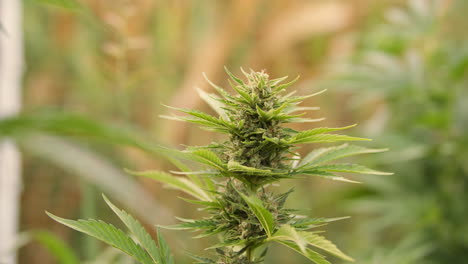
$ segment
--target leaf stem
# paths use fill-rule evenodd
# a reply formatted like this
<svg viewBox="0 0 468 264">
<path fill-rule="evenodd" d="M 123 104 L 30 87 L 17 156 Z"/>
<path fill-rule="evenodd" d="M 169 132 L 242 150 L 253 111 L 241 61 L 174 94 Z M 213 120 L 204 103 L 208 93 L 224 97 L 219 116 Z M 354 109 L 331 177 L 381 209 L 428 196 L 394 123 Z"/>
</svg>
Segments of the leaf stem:
<svg viewBox="0 0 468 264">
<path fill-rule="evenodd" d="M 249 262 L 253 260 L 252 259 L 253 248 L 249 247 L 246 252 L 246 255 L 247 259 Z"/>
</svg>

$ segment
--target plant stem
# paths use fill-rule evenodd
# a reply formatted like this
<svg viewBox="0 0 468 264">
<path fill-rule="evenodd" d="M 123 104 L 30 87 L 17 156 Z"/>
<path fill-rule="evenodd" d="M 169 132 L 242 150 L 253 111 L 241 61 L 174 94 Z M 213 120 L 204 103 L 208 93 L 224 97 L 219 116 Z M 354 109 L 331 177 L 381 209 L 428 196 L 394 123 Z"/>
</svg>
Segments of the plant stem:
<svg viewBox="0 0 468 264">
<path fill-rule="evenodd" d="M 95 200 L 96 196 L 96 192 L 95 188 L 87 183 L 83 182 L 82 185 L 83 204 L 81 208 L 81 214 L 86 218 L 96 218 L 97 212 Z M 83 254 L 87 260 L 89 259 L 93 259 L 98 255 L 99 246 L 97 240 L 93 239 L 86 235 L 83 239 L 84 248 L 83 246 Z"/>
<path fill-rule="evenodd" d="M 249 247 L 246 252 L 246 255 L 249 262 L 252 261 L 252 257 L 253 249 L 250 247 Z"/>
</svg>

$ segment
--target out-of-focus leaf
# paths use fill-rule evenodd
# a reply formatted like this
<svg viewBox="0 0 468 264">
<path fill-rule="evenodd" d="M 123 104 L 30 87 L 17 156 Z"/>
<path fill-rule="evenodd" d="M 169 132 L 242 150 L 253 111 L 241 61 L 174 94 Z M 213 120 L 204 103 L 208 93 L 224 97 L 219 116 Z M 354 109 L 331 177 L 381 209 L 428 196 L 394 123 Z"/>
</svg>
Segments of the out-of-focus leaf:
<svg viewBox="0 0 468 264">
<path fill-rule="evenodd" d="M 146 177 L 157 180 L 170 186 L 171 187 L 184 192 L 191 195 L 196 198 L 202 201 L 212 201 L 211 197 L 199 186 L 193 182 L 186 178 L 174 176 L 164 172 L 156 171 L 150 171 L 136 172 L 127 170 L 127 172 L 133 175 Z"/>
<path fill-rule="evenodd" d="M 27 236 L 35 240 L 47 249 L 50 254 L 57 259 L 58 263 L 63 264 L 79 264 L 80 262 L 78 256 L 74 253 L 72 248 L 68 247 L 63 241 L 51 232 L 40 230 L 36 230 L 38 231 L 33 231 L 27 232 Z"/>
<path fill-rule="evenodd" d="M 162 235 L 159 229 L 158 229 L 157 233 L 158 243 L 159 250 L 161 258 L 161 264 L 173 264 L 174 262 L 173 256 L 167 243 L 165 239 Z"/>
<path fill-rule="evenodd" d="M 71 10 L 76 10 L 80 8 L 81 6 L 77 1 L 73 0 L 32 0 L 34 1 L 41 4 L 51 5 L 59 7 L 64 8 Z"/>
<path fill-rule="evenodd" d="M 37 132 L 66 136 L 81 139 L 93 139 L 107 143 L 134 147 L 166 159 L 182 170 L 187 171 L 186 165 L 177 160 L 184 155 L 180 151 L 156 144 L 142 132 L 133 127 L 113 124 L 79 115 L 55 110 L 40 110 L 35 112 L 26 113 L 0 120 L 0 137 L 12 137 L 18 139 L 32 133 L 39 133 Z"/>
<path fill-rule="evenodd" d="M 95 185 L 105 192 L 116 198 L 120 203 L 133 210 L 142 219 L 148 222 L 152 222 L 156 219 L 169 222 L 171 221 L 169 209 L 164 206 L 159 204 L 143 187 L 134 180 L 130 178 L 104 158 L 90 150 L 57 137 L 42 135 L 31 135 L 23 137 L 18 142 L 22 148 L 32 154 L 48 161 L 81 178 L 90 183 Z"/>
</svg>

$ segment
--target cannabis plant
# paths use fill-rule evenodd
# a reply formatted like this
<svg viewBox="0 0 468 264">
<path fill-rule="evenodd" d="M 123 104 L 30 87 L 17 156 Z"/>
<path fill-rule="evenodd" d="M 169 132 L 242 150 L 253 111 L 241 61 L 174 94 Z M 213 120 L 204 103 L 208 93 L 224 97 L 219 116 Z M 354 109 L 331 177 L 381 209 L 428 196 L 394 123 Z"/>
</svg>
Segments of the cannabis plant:
<svg viewBox="0 0 468 264">
<path fill-rule="evenodd" d="M 153 178 L 191 196 L 181 199 L 201 207 L 207 215 L 202 219 L 179 219 L 181 224 L 165 227 L 169 229 L 199 231 L 197 238 L 218 234 L 220 242 L 209 247 L 215 251 L 212 257 L 191 256 L 199 263 L 212 264 L 250 264 L 263 262 L 269 244 L 275 242 L 296 251 L 311 261 L 321 264 L 330 263 L 320 252 L 325 252 L 347 261 L 354 261 L 314 229 L 327 223 L 340 219 L 314 218 L 296 214 L 297 210 L 285 207 L 286 200 L 292 191 L 276 193 L 272 184 L 284 179 L 293 179 L 302 176 L 316 176 L 332 180 L 355 182 L 335 173 L 387 174 L 356 164 L 335 162 L 339 159 L 360 154 L 381 152 L 386 149 L 372 149 L 348 144 L 318 148 L 301 158 L 297 152 L 297 145 L 352 141 L 361 141 L 369 139 L 330 133 L 354 127 L 353 125 L 339 128 L 318 127 L 299 132 L 284 125 L 288 123 L 301 123 L 316 122 L 322 120 L 305 118 L 296 112 L 317 109 L 300 106 L 301 101 L 322 92 L 306 96 L 295 96 L 294 92 L 286 93 L 286 88 L 296 81 L 282 84 L 286 77 L 271 80 L 265 72 L 243 72 L 247 80 L 240 80 L 226 69 L 231 79 L 230 84 L 238 95 L 232 95 L 222 88 L 210 82 L 219 95 L 201 92 L 201 97 L 217 112 L 219 118 L 196 110 L 174 108 L 187 115 L 167 117 L 176 120 L 196 123 L 206 129 L 227 135 L 226 140 L 199 147 L 189 147 L 182 151 L 167 150 L 181 171 L 170 174 L 158 171 L 130 172 L 131 174 Z M 159 232 L 157 245 L 139 222 L 105 198 L 107 203 L 128 228 L 131 235 L 125 234 L 122 230 L 101 221 L 91 220 L 69 220 L 50 215 L 54 219 L 70 227 L 95 237 L 127 253 L 143 264 L 158 263 L 174 263 L 167 245 Z M 189 169 L 181 160 L 193 161 L 201 165 L 197 170 Z"/>
</svg>

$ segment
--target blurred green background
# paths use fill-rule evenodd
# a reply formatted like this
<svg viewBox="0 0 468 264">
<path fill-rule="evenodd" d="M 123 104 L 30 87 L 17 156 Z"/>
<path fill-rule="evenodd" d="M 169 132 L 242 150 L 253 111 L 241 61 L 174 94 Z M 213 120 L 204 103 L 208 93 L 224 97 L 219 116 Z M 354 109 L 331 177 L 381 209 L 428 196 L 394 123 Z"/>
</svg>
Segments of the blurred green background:
<svg viewBox="0 0 468 264">
<path fill-rule="evenodd" d="M 303 94 L 327 88 L 327 93 L 307 101 L 309 105 L 322 107 L 314 116 L 328 118 L 319 125 L 338 126 L 360 123 L 351 133 L 375 139 L 367 146 L 391 148 L 389 152 L 366 159 L 363 163 L 382 170 L 396 172 L 391 176 L 353 177 L 363 184 L 337 183 L 319 179 L 300 179 L 290 205 L 308 210 L 303 212 L 315 217 L 336 217 L 349 215 L 353 218 L 325 226 L 328 237 L 361 264 L 439 264 L 466 263 L 468 256 L 468 63 L 468 0 L 348 0 L 344 1 L 308 0 L 201 0 L 183 1 L 137 0 L 84 0 L 65 9 L 62 4 L 70 1 L 24 1 L 25 62 L 23 111 L 20 116 L 0 121 L 0 136 L 13 136 L 22 150 L 24 190 L 21 195 L 21 231 L 47 230 L 57 236 L 57 241 L 47 233 L 33 232 L 32 239 L 19 249 L 19 264 L 66 263 L 67 256 L 74 254 L 84 263 L 132 263 L 126 258 L 83 235 L 54 222 L 45 215 L 45 209 L 66 218 L 100 218 L 116 223 L 110 211 L 105 207 L 100 194 L 104 192 L 154 230 L 154 225 L 175 223 L 174 216 L 189 217 L 204 215 L 177 198 L 180 194 L 145 179 L 136 179 L 126 175 L 122 168 L 137 170 L 152 169 L 171 170 L 171 166 L 154 146 L 158 144 L 175 147 L 206 144 L 220 137 L 195 126 L 161 119 L 169 110 L 162 105 L 210 110 L 198 97 L 195 87 L 210 90 L 202 75 L 203 71 L 215 83 L 227 87 L 224 65 L 238 75 L 240 67 L 266 70 L 273 77 L 301 75 L 296 87 Z M 193 234 L 179 231 L 164 231 L 179 263 L 191 263 L 184 251 L 202 254 L 210 239 L 189 240 Z M 273 247 L 266 263 L 307 263 L 306 259 L 284 249 Z M 286 180 L 281 188 L 287 189 L 294 185 Z M 301 148 L 302 154 L 311 149 Z"/>
</svg>

